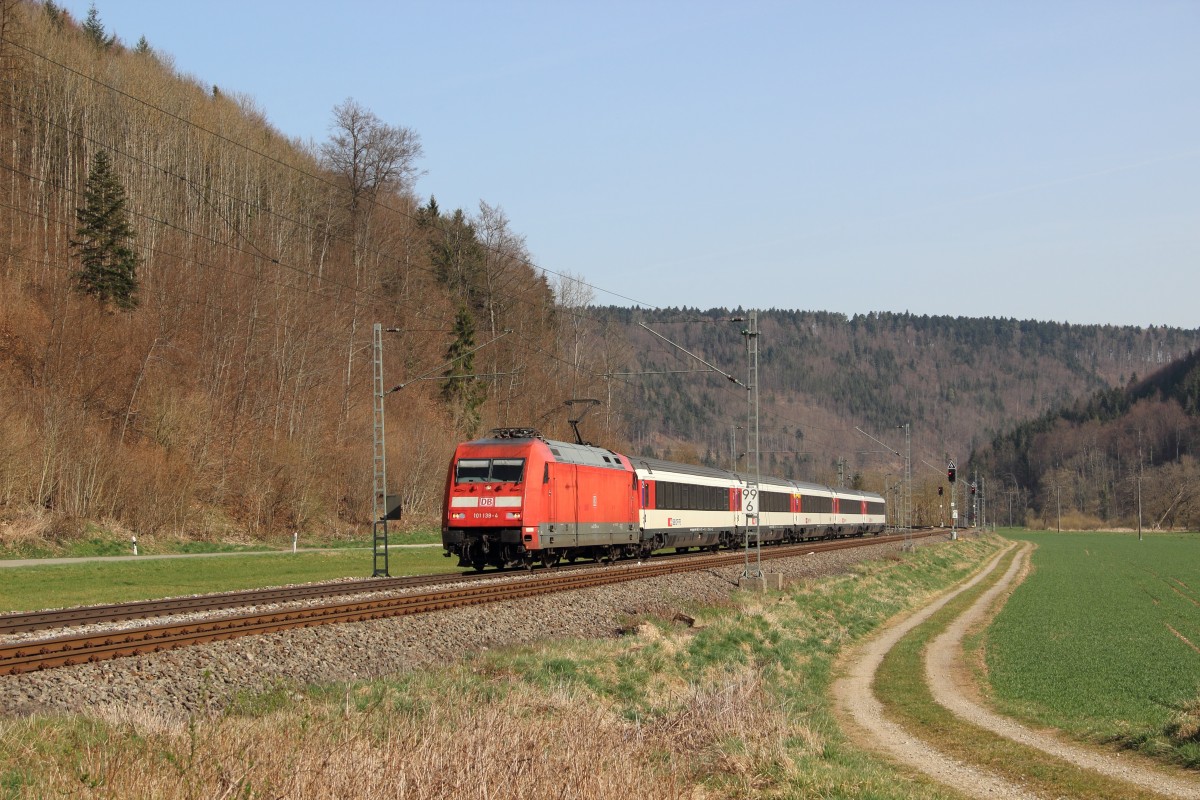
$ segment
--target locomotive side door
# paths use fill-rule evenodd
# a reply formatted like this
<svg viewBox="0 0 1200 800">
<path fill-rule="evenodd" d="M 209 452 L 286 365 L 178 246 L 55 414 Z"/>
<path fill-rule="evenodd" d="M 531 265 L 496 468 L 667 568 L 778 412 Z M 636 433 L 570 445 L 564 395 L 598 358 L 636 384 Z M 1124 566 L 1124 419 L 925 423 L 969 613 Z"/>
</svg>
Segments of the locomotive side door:
<svg viewBox="0 0 1200 800">
<path fill-rule="evenodd" d="M 550 513 L 550 521 L 554 528 L 552 534 L 554 547 L 569 547 L 577 545 L 578 531 L 578 486 L 577 465 L 559 462 L 550 465 L 550 490 L 551 494 Z"/>
</svg>

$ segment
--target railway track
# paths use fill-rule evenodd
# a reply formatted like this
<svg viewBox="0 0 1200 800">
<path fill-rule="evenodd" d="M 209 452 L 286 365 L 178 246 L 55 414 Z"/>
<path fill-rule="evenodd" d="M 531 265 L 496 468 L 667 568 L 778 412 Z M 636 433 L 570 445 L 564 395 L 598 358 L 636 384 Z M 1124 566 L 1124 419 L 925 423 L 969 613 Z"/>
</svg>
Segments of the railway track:
<svg viewBox="0 0 1200 800">
<path fill-rule="evenodd" d="M 471 581 L 486 577 L 495 577 L 495 573 L 469 574 L 448 573 L 396 578 L 373 578 L 339 582 L 200 595 L 188 597 L 17 613 L 0 615 L 0 636 L 33 631 L 102 623 L 118 622 L 200 612 L 225 610 L 256 605 L 282 603 L 384 591 L 398 591 L 429 585 Z"/>
<path fill-rule="evenodd" d="M 516 573 L 517 579 L 498 581 L 486 578 L 511 577 L 515 573 L 489 573 L 381 579 L 204 596 L 173 601 L 159 601 L 44 612 L 48 617 L 37 623 L 32 614 L 8 615 L 0 620 L 14 620 L 13 624 L 36 624 L 65 627 L 199 611 L 225 610 L 249 604 L 293 602 L 353 593 L 408 590 L 430 584 L 459 584 L 430 592 L 397 595 L 187 621 L 69 635 L 0 645 L 0 676 L 152 653 L 198 644 L 326 624 L 371 620 L 525 598 L 695 570 L 704 570 L 744 563 L 745 554 L 741 550 L 708 555 L 657 559 L 643 563 L 620 563 L 595 567 Z M 765 560 L 907 540 L 903 534 L 862 539 L 826 541 L 764 548 L 760 554 Z M 913 532 L 912 539 L 937 535 L 941 531 Z M 176 604 L 168 612 L 163 604 Z"/>
</svg>

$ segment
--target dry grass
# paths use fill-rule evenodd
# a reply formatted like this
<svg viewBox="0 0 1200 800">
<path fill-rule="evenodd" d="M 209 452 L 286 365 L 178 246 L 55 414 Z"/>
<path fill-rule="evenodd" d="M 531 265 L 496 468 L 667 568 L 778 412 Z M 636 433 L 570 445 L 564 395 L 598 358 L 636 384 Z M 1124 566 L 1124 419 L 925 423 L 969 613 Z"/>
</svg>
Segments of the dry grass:
<svg viewBox="0 0 1200 800">
<path fill-rule="evenodd" d="M 127 719 L 111 726 L 102 741 L 77 743 L 82 736 L 67 725 L 50 733 L 65 747 L 76 745 L 74 758 L 57 758 L 37 766 L 37 795 L 206 798 L 247 797 L 440 799 L 445 798 L 653 798 L 703 797 L 681 788 L 672 761 L 652 765 L 653 746 L 613 710 L 562 691 L 536 697 L 520 691 L 499 703 L 440 702 L 417 714 L 384 701 L 366 709 L 339 709 L 332 703 L 303 702 L 261 717 L 230 716 L 203 720 L 181 728 L 156 718 Z M 30 723 L 3 723 L 4 745 L 47 734 Z"/>
<path fill-rule="evenodd" d="M 819 751 L 824 742 L 818 733 L 791 720 L 783 707 L 764 691 L 759 674 L 747 671 L 704 686 L 691 686 L 672 711 L 647 727 L 645 736 L 673 753 L 687 754 L 690 765 L 690 777 L 720 776 L 724 792 L 750 795 L 796 769 L 794 757 L 797 750 Z"/>
<path fill-rule="evenodd" d="M 30 551 L 53 552 L 65 549 L 89 539 L 125 543 L 129 541 L 132 531 L 115 518 L 105 517 L 90 522 L 81 518 L 50 513 L 43 509 L 27 507 L 10 513 L 0 521 L 0 549 L 12 552 Z"/>
<path fill-rule="evenodd" d="M 643 718 L 577 683 L 542 685 L 504 678 L 503 669 L 476 670 L 462 664 L 437 675 L 412 676 L 400 684 L 373 684 L 345 689 L 342 695 L 303 694 L 281 689 L 281 698 L 247 700 L 240 713 L 179 723 L 141 711 L 92 722 L 80 720 L 0 720 L 0 785 L 12 798 L 32 796 L 227 798 L 239 797 L 368 798 L 590 799 L 752 797 L 794 769 L 796 749 L 818 751 L 823 743 L 817 733 L 797 725 L 784 705 L 773 699 L 755 668 L 719 671 L 695 685 L 673 679 L 660 685 L 652 713 Z M 644 641 L 603 643 L 601 649 L 640 648 Z M 31 771 L 4 770 L 13 758 Z"/>
<path fill-rule="evenodd" d="M 30 512 L 8 519 L 0 520 L 0 548 L 13 550 L 23 547 L 49 546 L 56 537 L 54 530 L 55 520 L 50 514 Z"/>
<path fill-rule="evenodd" d="M 476 697 L 441 697 L 415 710 L 397 692 L 359 698 L 349 693 L 342 703 L 293 697 L 287 708 L 259 716 L 222 716 L 180 725 L 145 713 L 106 721 L 106 734 L 96 738 L 72 722 L 0 721 L 0 750 L 23 747 L 22 742 L 37 741 L 61 754 L 47 759 L 30 746 L 16 759 L 29 765 L 29 796 L 79 795 L 119 798 L 411 798 L 415 800 L 454 798 L 509 799 L 707 798 L 706 789 L 693 783 L 699 765 L 733 775 L 748 789 L 756 784 L 755 763 L 784 756 L 787 721 L 761 704 L 761 688 L 753 678 L 688 691 L 677 711 L 649 725 L 627 720 L 611 705 L 563 686 L 540 692 L 527 685 L 518 686 L 500 703 Z M 4 779 L 10 796 L 17 797 L 24 778 L 12 771 Z M 732 739 L 749 742 L 743 747 L 726 747 Z"/>
<path fill-rule="evenodd" d="M 1183 704 L 1165 730 L 1166 735 L 1178 743 L 1191 742 L 1200 743 L 1200 698 L 1196 698 Z"/>
</svg>

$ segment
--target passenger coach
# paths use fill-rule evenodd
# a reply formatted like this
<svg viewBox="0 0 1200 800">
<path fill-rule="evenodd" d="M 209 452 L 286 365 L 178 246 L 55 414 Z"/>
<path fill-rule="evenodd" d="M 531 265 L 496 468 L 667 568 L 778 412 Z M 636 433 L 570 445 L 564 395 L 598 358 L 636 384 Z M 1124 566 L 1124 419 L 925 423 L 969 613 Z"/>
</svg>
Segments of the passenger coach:
<svg viewBox="0 0 1200 800">
<path fill-rule="evenodd" d="M 647 458 L 636 458 L 633 463 L 639 483 L 642 533 L 649 543 L 649 552 L 667 547 L 682 551 L 693 547 L 714 550 L 733 541 L 739 527 L 743 525 L 742 506 L 742 485 L 735 475 L 718 469 L 670 462 Z"/>
</svg>

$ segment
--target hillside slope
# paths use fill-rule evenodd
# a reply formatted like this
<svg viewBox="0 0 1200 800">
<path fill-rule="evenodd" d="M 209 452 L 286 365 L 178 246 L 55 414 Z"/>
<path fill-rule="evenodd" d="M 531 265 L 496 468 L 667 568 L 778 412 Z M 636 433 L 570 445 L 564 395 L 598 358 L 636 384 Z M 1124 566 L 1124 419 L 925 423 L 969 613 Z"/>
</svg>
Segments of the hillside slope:
<svg viewBox="0 0 1200 800">
<path fill-rule="evenodd" d="M 1183 368 L 1200 348 L 1200 330 L 1082 325 L 1049 322 L 916 316 L 910 314 L 874 313 L 852 317 L 826 312 L 769 310 L 760 313 L 761 450 L 764 471 L 833 483 L 838 480 L 838 459 L 844 459 L 843 476 L 879 491 L 889 472 L 893 482 L 904 466 L 891 452 L 904 449 L 903 424 L 911 425 L 913 473 L 920 513 L 932 520 L 937 508 L 936 484 L 944 481 L 945 457 L 957 459 L 966 478 L 970 454 L 1013 426 L 1098 391 L 1143 386 L 1137 379 L 1166 367 Z M 645 325 L 690 352 L 745 381 L 747 365 L 746 323 L 729 321 L 745 311 L 677 309 L 649 311 L 609 308 L 601 314 L 619 326 L 635 355 L 625 380 L 637 397 L 627 424 L 635 450 L 723 466 L 739 463 L 746 444 L 747 392 L 719 375 L 705 372 L 701 363 L 640 326 Z M 887 447 L 856 431 L 856 427 L 887 443 Z M 1030 486 L 1023 471 L 1016 471 L 1021 486 Z M 999 476 L 1000 466 L 987 464 Z"/>
<path fill-rule="evenodd" d="M 1016 496 L 1014 520 L 1049 527 L 1139 526 L 1143 528 L 1200 529 L 1200 351 L 1167 365 L 1139 382 L 1105 390 L 1055 408 L 996 436 L 972 456 L 973 465 L 1008 482 L 1005 493 Z"/>
<path fill-rule="evenodd" d="M 416 194 L 421 149 L 419 133 L 380 119 L 351 100 L 331 110 L 330 140 L 313 145 L 290 141 L 272 127 L 248 97 L 175 73 L 169 57 L 143 41 L 133 49 L 105 35 L 101 25 L 80 25 L 51 3 L 0 0 L 0 484 L 0 533 L 54 536 L 90 520 L 141 531 L 203 536 L 233 532 L 255 535 L 369 522 L 372 502 L 373 324 L 395 329 L 384 338 L 384 382 L 405 387 L 386 399 L 390 488 L 417 517 L 436 513 L 449 450 L 456 441 L 490 425 L 541 423 L 551 433 L 568 434 L 562 401 L 595 378 L 564 349 L 582 333 L 561 314 L 547 276 L 530 264 L 524 244 L 499 207 L 481 203 L 478 210 L 444 210 Z M 126 303 L 82 290 L 81 209 L 88 204 L 99 156 L 122 190 L 136 268 L 135 298 Z"/>
</svg>

